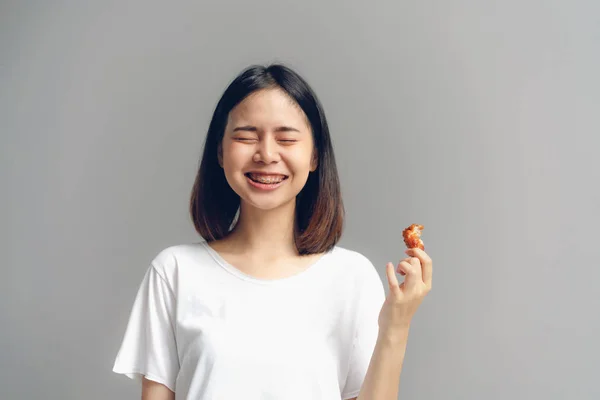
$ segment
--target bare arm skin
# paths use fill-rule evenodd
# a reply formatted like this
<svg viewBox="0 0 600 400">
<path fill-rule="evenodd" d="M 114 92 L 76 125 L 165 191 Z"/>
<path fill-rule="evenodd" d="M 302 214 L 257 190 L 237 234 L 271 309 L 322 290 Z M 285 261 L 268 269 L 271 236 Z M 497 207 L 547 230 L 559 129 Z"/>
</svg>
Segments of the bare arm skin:
<svg viewBox="0 0 600 400">
<path fill-rule="evenodd" d="M 175 400 L 175 393 L 170 390 L 166 386 L 151 380 L 147 379 L 144 377 L 142 381 L 142 400 Z"/>
</svg>

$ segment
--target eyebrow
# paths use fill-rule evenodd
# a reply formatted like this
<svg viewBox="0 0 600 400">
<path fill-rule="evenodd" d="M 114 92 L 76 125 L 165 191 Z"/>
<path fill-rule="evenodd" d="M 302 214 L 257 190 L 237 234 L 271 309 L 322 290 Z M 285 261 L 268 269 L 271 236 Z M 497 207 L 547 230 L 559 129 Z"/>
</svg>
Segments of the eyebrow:
<svg viewBox="0 0 600 400">
<path fill-rule="evenodd" d="M 276 132 L 301 132 L 297 129 L 289 126 L 280 126 L 275 129 Z M 241 126 L 233 129 L 233 132 L 242 131 L 246 131 L 255 132 L 259 130 L 255 127 L 251 126 Z"/>
</svg>

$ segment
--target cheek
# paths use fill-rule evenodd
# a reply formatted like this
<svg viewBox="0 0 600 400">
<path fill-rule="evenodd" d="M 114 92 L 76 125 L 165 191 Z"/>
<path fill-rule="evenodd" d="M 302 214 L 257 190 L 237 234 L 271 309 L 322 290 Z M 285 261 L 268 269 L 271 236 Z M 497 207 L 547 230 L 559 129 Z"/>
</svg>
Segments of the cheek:
<svg viewBox="0 0 600 400">
<path fill-rule="evenodd" d="M 311 149 L 304 149 L 301 153 L 297 154 L 294 158 L 294 164 L 297 169 L 302 171 L 308 173 L 311 168 L 312 164 L 312 157 L 313 157 Z"/>
<path fill-rule="evenodd" d="M 251 151 L 247 148 L 250 146 L 240 146 L 230 145 L 224 147 L 223 152 L 223 162 L 225 171 L 230 171 L 238 168 L 244 164 L 247 160 L 251 153 Z"/>
</svg>

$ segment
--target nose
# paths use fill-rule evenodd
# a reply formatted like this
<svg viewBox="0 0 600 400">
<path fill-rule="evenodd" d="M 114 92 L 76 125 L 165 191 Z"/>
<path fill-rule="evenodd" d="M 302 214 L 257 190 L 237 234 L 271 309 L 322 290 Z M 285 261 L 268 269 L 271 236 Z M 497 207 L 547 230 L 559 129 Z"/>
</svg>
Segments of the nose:
<svg viewBox="0 0 600 400">
<path fill-rule="evenodd" d="M 255 162 L 260 162 L 268 164 L 280 161 L 280 155 L 278 149 L 277 143 L 271 138 L 265 137 L 260 141 L 256 152 L 253 158 Z"/>
</svg>

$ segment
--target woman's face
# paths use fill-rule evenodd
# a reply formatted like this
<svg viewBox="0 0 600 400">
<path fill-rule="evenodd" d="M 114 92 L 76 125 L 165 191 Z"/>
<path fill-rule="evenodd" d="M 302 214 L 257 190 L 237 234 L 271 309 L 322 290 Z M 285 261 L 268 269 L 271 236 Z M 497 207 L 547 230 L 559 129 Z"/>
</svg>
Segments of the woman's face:
<svg viewBox="0 0 600 400">
<path fill-rule="evenodd" d="M 292 203 L 307 181 L 309 173 L 315 170 L 317 166 L 316 154 L 310 125 L 302 109 L 282 89 L 265 89 L 253 93 L 241 102 L 230 112 L 223 138 L 219 159 L 229 185 L 241 198 L 242 206 L 248 205 L 263 210 L 275 209 Z"/>
</svg>

